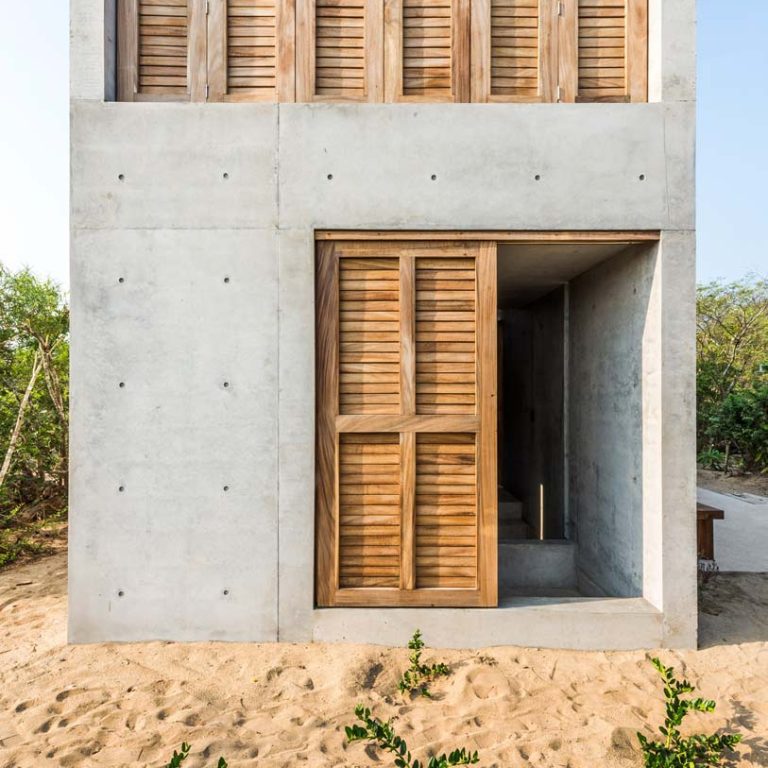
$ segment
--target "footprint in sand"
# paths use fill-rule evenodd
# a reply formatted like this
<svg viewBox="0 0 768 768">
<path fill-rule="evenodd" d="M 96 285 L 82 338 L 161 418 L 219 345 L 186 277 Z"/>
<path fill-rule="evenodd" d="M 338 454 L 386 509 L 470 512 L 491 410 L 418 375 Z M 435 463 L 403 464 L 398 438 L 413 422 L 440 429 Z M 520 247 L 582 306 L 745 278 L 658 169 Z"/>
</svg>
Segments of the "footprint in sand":
<svg viewBox="0 0 768 768">
<path fill-rule="evenodd" d="M 476 698 L 482 699 L 495 698 L 510 694 L 510 686 L 505 676 L 498 669 L 485 667 L 483 668 L 471 670 L 467 675 L 467 681 L 469 690 L 473 693 Z"/>
</svg>

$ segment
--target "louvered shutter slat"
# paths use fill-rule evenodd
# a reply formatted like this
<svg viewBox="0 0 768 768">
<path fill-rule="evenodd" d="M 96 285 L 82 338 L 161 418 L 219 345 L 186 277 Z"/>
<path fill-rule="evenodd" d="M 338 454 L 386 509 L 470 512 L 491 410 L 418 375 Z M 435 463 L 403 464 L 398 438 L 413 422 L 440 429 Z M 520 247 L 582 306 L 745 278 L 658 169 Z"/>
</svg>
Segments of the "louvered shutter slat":
<svg viewBox="0 0 768 768">
<path fill-rule="evenodd" d="M 416 278 L 416 392 L 417 412 L 421 414 L 470 414 L 475 412 L 476 397 L 476 279 L 474 259 L 437 258 L 433 259 L 417 259 Z"/>
<path fill-rule="evenodd" d="M 339 375 L 340 397 L 340 414 L 394 414 L 400 412 L 399 260 L 391 258 L 354 259 L 346 258 L 341 260 L 339 279 L 339 303 L 340 311 L 339 334 L 341 367 Z"/>
<path fill-rule="evenodd" d="M 317 0 L 315 7 L 315 94 L 321 96 L 335 96 L 362 100 L 365 95 L 366 37 L 365 33 L 366 17 L 365 0 Z"/>
<path fill-rule="evenodd" d="M 629 96 L 627 72 L 627 0 L 578 0 L 578 101 L 626 101 Z"/>
<path fill-rule="evenodd" d="M 357 587 L 398 587 L 400 579 L 400 532 L 401 509 L 399 435 L 345 434 L 340 438 L 339 471 L 339 583 L 342 588 Z"/>
<path fill-rule="evenodd" d="M 228 95 L 241 98 L 250 97 L 264 99 L 276 96 L 276 7 L 275 0 L 227 0 L 227 58 L 226 62 Z"/>
<path fill-rule="evenodd" d="M 417 435 L 415 511 L 416 527 L 416 588 L 474 588 L 477 582 L 477 484 L 475 435 L 449 434 L 428 435 Z"/>
<path fill-rule="evenodd" d="M 402 95 L 428 97 L 442 99 L 450 97 L 452 92 L 452 0 L 403 0 L 402 13 Z"/>
<path fill-rule="evenodd" d="M 138 57 L 137 90 L 139 94 L 171 96 L 185 96 L 188 92 L 189 13 L 187 0 L 138 0 Z"/>
<path fill-rule="evenodd" d="M 492 96 L 536 100 L 540 94 L 540 64 L 541 58 L 540 29 L 540 0 L 491 0 L 491 57 L 490 91 Z"/>
</svg>

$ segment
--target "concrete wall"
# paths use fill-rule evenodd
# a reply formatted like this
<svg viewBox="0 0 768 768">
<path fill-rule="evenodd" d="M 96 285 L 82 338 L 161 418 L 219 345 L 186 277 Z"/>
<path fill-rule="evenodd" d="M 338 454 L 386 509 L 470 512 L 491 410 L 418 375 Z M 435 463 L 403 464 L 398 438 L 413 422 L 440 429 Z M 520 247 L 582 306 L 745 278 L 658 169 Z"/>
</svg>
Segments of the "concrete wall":
<svg viewBox="0 0 768 768">
<path fill-rule="evenodd" d="M 692 330 L 693 130 L 692 58 L 674 40 L 693 23 L 689 0 L 658 18 L 659 103 L 575 105 L 221 105 L 104 103 L 109 71 L 104 0 L 72 0 L 72 458 L 70 580 L 70 638 L 75 641 L 141 639 L 318 639 L 401 640 L 389 627 L 396 612 L 313 610 L 314 354 L 313 237 L 314 228 L 471 229 L 665 229 L 652 299 L 656 343 L 643 346 L 661 373 L 648 403 L 660 416 L 643 427 L 657 443 L 643 478 L 657 502 L 643 514 L 655 518 L 643 572 L 643 599 L 612 608 L 588 603 L 567 607 L 567 636 L 556 636 L 565 619 L 556 606 L 518 606 L 477 624 L 473 636 L 456 637 L 452 611 L 406 612 L 409 631 L 424 616 L 436 644 L 484 644 L 494 641 L 613 646 L 694 642 L 695 572 L 675 557 L 694 530 L 685 510 L 693 480 L 693 452 L 688 440 L 693 388 L 690 349 L 669 337 Z"/>
<path fill-rule="evenodd" d="M 570 293 L 570 474 L 570 514 L 577 533 L 580 586 L 585 593 L 627 597 L 642 595 L 643 533 L 643 388 L 652 383 L 643 381 L 643 337 L 653 279 L 655 255 L 647 248 L 636 247 L 605 262 L 572 282 Z"/>
</svg>

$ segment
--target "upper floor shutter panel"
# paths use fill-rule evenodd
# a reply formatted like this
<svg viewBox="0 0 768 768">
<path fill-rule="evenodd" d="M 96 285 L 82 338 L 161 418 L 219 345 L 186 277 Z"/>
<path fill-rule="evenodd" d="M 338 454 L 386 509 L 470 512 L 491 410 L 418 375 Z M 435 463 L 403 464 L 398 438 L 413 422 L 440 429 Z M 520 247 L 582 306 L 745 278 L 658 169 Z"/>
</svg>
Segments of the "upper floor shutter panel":
<svg viewBox="0 0 768 768">
<path fill-rule="evenodd" d="M 296 92 L 298 101 L 381 101 L 381 76 L 383 68 L 382 37 L 383 0 L 298 0 L 296 19 Z"/>
<path fill-rule="evenodd" d="M 315 87 L 317 95 L 330 96 L 343 96 L 361 100 L 365 95 L 366 35 L 366 10 L 364 0 L 316 0 L 315 15 L 316 44 L 315 49 Z"/>
<path fill-rule="evenodd" d="M 469 0 L 388 0 L 385 9 L 385 92 L 387 101 L 469 101 Z"/>
<path fill-rule="evenodd" d="M 208 65 L 209 101 L 293 101 L 295 97 L 294 82 L 294 6 L 292 0 L 211 0 L 208 24 Z"/>
<path fill-rule="evenodd" d="M 472 0 L 472 101 L 527 102 L 553 101 L 555 97 L 557 78 L 557 45 L 558 3 L 553 0 Z"/>
<path fill-rule="evenodd" d="M 541 26 L 539 0 L 491 0 L 491 95 L 513 99 L 538 100 L 540 93 Z"/>
<path fill-rule="evenodd" d="M 169 101 L 204 100 L 206 75 L 206 0 L 120 0 L 118 6 L 118 99 L 126 101 L 142 100 Z"/>
<path fill-rule="evenodd" d="M 645 101 L 647 97 L 647 0 L 578 0 L 577 20 L 578 56 L 576 101 Z"/>
<path fill-rule="evenodd" d="M 190 13 L 187 0 L 138 0 L 138 92 L 143 94 L 182 96 L 188 95 L 188 62 Z"/>
</svg>

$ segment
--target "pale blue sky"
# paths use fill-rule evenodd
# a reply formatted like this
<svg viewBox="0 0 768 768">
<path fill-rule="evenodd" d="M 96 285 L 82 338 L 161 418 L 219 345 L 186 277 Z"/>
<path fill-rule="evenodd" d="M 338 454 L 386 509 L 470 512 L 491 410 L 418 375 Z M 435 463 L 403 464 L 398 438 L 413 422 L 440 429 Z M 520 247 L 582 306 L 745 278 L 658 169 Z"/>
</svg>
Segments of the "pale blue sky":
<svg viewBox="0 0 768 768">
<path fill-rule="evenodd" d="M 768 274 L 768 208 L 764 191 L 768 166 L 768 4 L 764 0 L 699 0 L 698 230 L 698 279 L 735 279 L 750 271 Z M 64 0 L 40 0 L 36 3 L 0 0 L 3 22 L 0 26 L 0 70 L 3 74 L 3 105 L 0 121 L 0 260 L 11 266 L 28 265 L 68 286 L 68 2 Z M 22 31 L 35 29 L 35 45 Z"/>
</svg>

